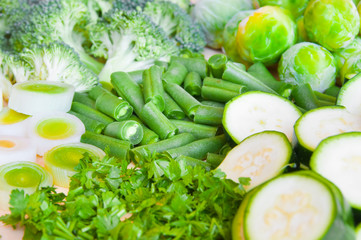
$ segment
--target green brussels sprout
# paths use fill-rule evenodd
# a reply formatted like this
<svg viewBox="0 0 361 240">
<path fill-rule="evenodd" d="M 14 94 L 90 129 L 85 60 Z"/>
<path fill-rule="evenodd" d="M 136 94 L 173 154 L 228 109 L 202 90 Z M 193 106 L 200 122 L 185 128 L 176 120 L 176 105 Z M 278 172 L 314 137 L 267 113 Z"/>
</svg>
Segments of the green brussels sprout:
<svg viewBox="0 0 361 240">
<path fill-rule="evenodd" d="M 265 6 L 254 11 L 254 13 L 240 22 L 237 33 L 236 40 L 236 44 L 239 55 L 244 60 L 252 63 L 257 62 L 261 62 L 269 65 L 277 62 L 282 53 L 295 43 L 297 39 L 296 36 L 297 35 L 296 24 L 293 20 L 288 11 L 276 6 Z"/>
<path fill-rule="evenodd" d="M 296 21 L 298 34 L 298 41 L 296 42 L 304 42 L 309 41 L 308 38 L 304 25 L 304 16 L 299 17 Z"/>
<path fill-rule="evenodd" d="M 297 18 L 302 15 L 308 4 L 309 0 L 259 0 L 259 3 L 261 7 L 268 5 L 277 6 L 283 7 L 284 8 L 290 11 L 295 18 Z"/>
<path fill-rule="evenodd" d="M 223 34 L 223 47 L 222 45 L 223 52 L 225 52 L 231 60 L 238 62 L 239 62 L 243 61 L 241 60 L 236 47 L 236 37 L 238 29 L 239 23 L 245 18 L 251 15 L 254 11 L 255 10 L 245 10 L 239 12 L 232 17 L 227 23 L 224 29 Z"/>
<path fill-rule="evenodd" d="M 346 60 L 343 66 L 340 71 L 340 81 L 342 85 L 346 79 L 347 80 L 350 79 L 356 75 L 361 72 L 361 54 L 354 54 Z"/>
<path fill-rule="evenodd" d="M 345 63 L 345 61 L 355 54 L 361 54 L 361 39 L 360 37 L 356 37 L 347 47 L 339 49 L 333 53 L 336 63 L 337 71 L 339 76 L 339 72 Z"/>
<path fill-rule="evenodd" d="M 283 54 L 279 63 L 278 70 L 280 80 L 289 83 L 296 85 L 301 85 L 307 83 L 309 83 L 313 90 L 322 92 L 335 84 L 336 76 L 336 68 L 335 61 L 332 54 L 326 49 L 314 43 L 306 42 L 295 44 Z"/>
<path fill-rule="evenodd" d="M 355 5 L 351 0 L 310 0 L 304 14 L 304 23 L 307 34 L 310 40 L 319 44 L 332 51 L 345 47 L 350 44 L 358 33 L 360 28 L 360 18 Z"/>
<path fill-rule="evenodd" d="M 226 24 L 236 13 L 242 10 L 252 10 L 252 0 L 226 0 L 228 1 L 220 0 L 198 0 L 191 11 L 192 17 L 200 24 L 206 36 L 207 44 L 210 48 L 220 49 L 223 44 L 223 31 Z"/>
</svg>

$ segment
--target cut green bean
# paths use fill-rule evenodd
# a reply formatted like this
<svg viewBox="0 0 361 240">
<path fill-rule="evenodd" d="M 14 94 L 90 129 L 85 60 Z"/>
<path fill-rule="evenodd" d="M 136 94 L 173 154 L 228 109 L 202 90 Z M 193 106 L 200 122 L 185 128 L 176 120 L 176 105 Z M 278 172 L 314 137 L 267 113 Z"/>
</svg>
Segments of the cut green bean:
<svg viewBox="0 0 361 240">
<path fill-rule="evenodd" d="M 297 106 L 298 106 L 306 110 L 310 110 L 319 107 L 317 98 L 312 89 L 309 83 L 305 84 L 296 86 L 292 92 L 292 96 Z"/>
<path fill-rule="evenodd" d="M 228 60 L 226 55 L 222 54 L 215 54 L 208 59 L 208 64 L 210 68 L 212 75 L 217 78 L 221 78 L 225 69 L 226 64 Z"/>
<path fill-rule="evenodd" d="M 84 93 L 75 92 L 74 95 L 73 101 L 78 102 L 79 102 L 88 106 L 92 108 L 95 108 L 95 101 L 88 96 L 88 94 Z"/>
<path fill-rule="evenodd" d="M 324 93 L 329 95 L 332 96 L 336 97 L 336 99 L 338 95 L 340 90 L 340 87 L 336 86 L 333 86 L 331 87 L 327 89 L 326 89 Z"/>
<path fill-rule="evenodd" d="M 222 146 L 226 143 L 226 139 L 224 135 L 221 135 L 213 137 L 197 140 L 195 141 L 180 147 L 175 148 L 164 151 L 167 153 L 173 158 L 175 158 L 182 155 L 195 158 L 198 159 L 205 159 L 206 156 L 208 152 L 214 153 L 218 153 L 218 152 Z"/>
<path fill-rule="evenodd" d="M 103 113 L 119 121 L 122 120 L 128 119 L 132 114 L 133 113 L 133 109 L 128 102 L 115 96 L 115 95 L 105 92 L 99 96 L 96 100 L 96 108 Z"/>
<path fill-rule="evenodd" d="M 194 118 L 194 122 L 196 123 L 210 125 L 220 125 L 222 124 L 222 120 L 224 108 L 208 106 L 203 106 L 205 105 L 201 106 L 200 106 L 195 113 Z"/>
<path fill-rule="evenodd" d="M 208 67 L 207 63 L 205 59 L 195 58 L 184 58 L 182 57 L 172 56 L 170 61 L 171 65 L 174 63 L 179 63 L 184 65 L 189 72 L 196 72 L 200 75 L 202 79 L 205 78 L 208 74 Z"/>
<path fill-rule="evenodd" d="M 94 119 L 88 117 L 79 113 L 74 112 L 72 111 L 67 112 L 75 116 L 80 119 L 83 123 L 84 125 L 86 130 L 89 131 L 100 134 L 105 128 L 105 124 Z"/>
<path fill-rule="evenodd" d="M 159 135 L 160 138 L 163 139 L 169 138 L 177 134 L 178 130 L 162 112 L 157 108 L 153 102 L 149 102 L 144 105 L 144 106 L 141 111 L 139 116 L 142 121 L 152 130 Z"/>
<path fill-rule="evenodd" d="M 336 104 L 336 97 L 323 93 L 317 92 L 319 91 L 314 91 L 315 94 L 318 100 L 325 101 L 332 103 L 334 104 L 332 105 Z"/>
<path fill-rule="evenodd" d="M 71 109 L 72 111 L 83 115 L 96 120 L 106 125 L 107 125 L 115 121 L 115 120 L 97 110 L 90 107 L 84 104 L 76 102 L 73 102 L 72 105 Z"/>
<path fill-rule="evenodd" d="M 318 100 L 317 103 L 318 107 L 327 106 L 331 106 L 336 105 L 334 104 L 336 103 L 325 100 Z"/>
<path fill-rule="evenodd" d="M 95 101 L 96 101 L 97 98 L 104 93 L 106 93 L 113 94 L 110 91 L 100 86 L 94 86 L 88 93 L 89 97 Z"/>
<path fill-rule="evenodd" d="M 114 122 L 106 126 L 105 130 L 104 131 L 104 135 L 105 135 L 123 140 L 128 141 L 133 145 L 140 143 L 143 137 L 143 129 L 141 125 L 137 122 L 132 120 L 126 120 L 124 121 L 118 122 Z"/>
<path fill-rule="evenodd" d="M 206 162 L 210 164 L 212 170 L 213 169 L 214 169 L 218 167 L 224 159 L 226 157 L 223 155 L 212 153 L 207 153 L 206 158 Z"/>
<path fill-rule="evenodd" d="M 172 119 L 183 119 L 185 118 L 185 114 L 183 111 L 173 99 L 165 92 L 164 91 L 164 95 L 165 105 L 164 114 L 167 118 Z"/>
<path fill-rule="evenodd" d="M 134 81 L 132 79 L 127 73 L 123 72 L 116 72 L 111 75 L 111 82 L 113 85 L 117 93 L 130 104 L 138 116 L 144 105 L 143 93 L 139 85 Z"/>
<path fill-rule="evenodd" d="M 228 61 L 224 72 L 222 76 L 222 79 L 238 84 L 242 85 L 248 88 L 248 90 L 255 91 L 261 91 L 276 94 L 278 95 L 278 93 L 258 79 L 248 73 L 241 68 L 236 64 L 234 62 Z"/>
<path fill-rule="evenodd" d="M 194 141 L 195 139 L 193 135 L 188 133 L 182 133 L 167 139 L 154 143 L 142 146 L 137 147 L 130 150 L 130 153 L 131 159 L 135 160 L 135 162 L 139 162 L 145 157 L 146 157 L 155 152 L 161 153 L 169 149 L 176 148 L 185 145 Z"/>
<path fill-rule="evenodd" d="M 169 65 L 168 62 L 159 60 L 157 60 L 153 63 L 156 65 L 165 69 L 167 69 Z"/>
<path fill-rule="evenodd" d="M 164 110 L 165 105 L 164 96 L 164 91 L 161 76 L 162 78 L 162 70 L 159 66 L 153 65 L 153 66 L 143 72 L 143 91 L 145 103 L 152 102 L 156 105 L 161 112 L 165 111 Z"/>
<path fill-rule="evenodd" d="M 203 86 L 214 87 L 221 89 L 223 89 L 236 92 L 238 93 L 242 93 L 246 91 L 246 87 L 242 85 L 234 83 L 224 80 L 215 78 L 207 77 L 203 80 Z"/>
<path fill-rule="evenodd" d="M 138 84 L 142 84 L 143 78 L 143 74 L 144 70 L 135 70 L 137 71 L 127 72 L 128 74 L 132 79 L 132 80 Z"/>
<path fill-rule="evenodd" d="M 223 146 L 222 147 L 219 152 L 220 155 L 227 155 L 229 151 L 233 150 L 232 149 L 232 147 L 228 142 Z"/>
<path fill-rule="evenodd" d="M 169 83 L 165 82 L 164 85 L 164 89 L 181 108 L 189 118 L 193 118 L 197 108 L 202 104 L 181 87 L 178 85 L 173 83 Z"/>
<path fill-rule="evenodd" d="M 194 158 L 188 156 L 180 155 L 175 160 L 179 162 L 183 162 L 187 165 L 193 167 L 194 167 L 198 166 L 203 168 L 207 171 L 210 171 L 212 168 L 210 163 Z"/>
<path fill-rule="evenodd" d="M 174 83 L 178 85 L 181 85 L 183 82 L 188 73 L 188 71 L 186 67 L 182 64 L 177 62 L 173 62 L 173 64 L 172 62 L 165 73 L 164 73 L 162 78 L 165 82 Z"/>
<path fill-rule="evenodd" d="M 131 147 L 131 143 L 130 142 L 121 140 L 107 136 L 94 133 L 87 131 L 81 136 L 81 142 L 84 143 L 90 144 L 98 147 L 103 150 L 108 150 L 110 155 L 116 157 L 120 159 L 126 159 L 129 151 Z"/>
<path fill-rule="evenodd" d="M 139 118 L 134 115 L 132 115 L 129 119 L 137 122 L 142 126 L 143 130 L 143 137 L 139 145 L 145 145 L 154 143 L 159 141 L 159 137 L 155 132 L 151 130 L 143 124 L 141 120 Z"/>
<path fill-rule="evenodd" d="M 184 88 L 187 92 L 193 96 L 200 96 L 201 94 L 202 81 L 200 76 L 198 73 L 194 72 L 189 72 L 186 77 L 184 81 Z"/>
<path fill-rule="evenodd" d="M 218 129 L 217 127 L 205 125 L 183 120 L 170 120 L 178 129 L 180 134 L 181 133 L 190 133 L 197 139 L 199 139 L 213 137 L 216 135 Z"/>
<path fill-rule="evenodd" d="M 233 98 L 239 95 L 239 93 L 234 91 L 213 87 L 203 85 L 201 89 L 201 95 L 203 99 L 205 99 L 220 102 L 225 103 L 232 99 Z"/>
<path fill-rule="evenodd" d="M 207 106 L 219 107 L 223 108 L 225 105 L 224 103 L 214 101 L 204 100 L 200 102 L 202 103 L 200 104 Z"/>
</svg>

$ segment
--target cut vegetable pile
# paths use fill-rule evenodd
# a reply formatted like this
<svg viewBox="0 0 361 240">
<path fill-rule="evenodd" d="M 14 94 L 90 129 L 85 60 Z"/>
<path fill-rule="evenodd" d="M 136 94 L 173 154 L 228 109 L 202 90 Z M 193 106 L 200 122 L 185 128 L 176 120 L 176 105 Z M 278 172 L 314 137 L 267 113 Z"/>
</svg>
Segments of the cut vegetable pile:
<svg viewBox="0 0 361 240">
<path fill-rule="evenodd" d="M 98 239 L 196 239 L 271 240 L 359 239 L 361 235 L 361 194 L 358 190 L 361 182 L 361 50 L 360 25 L 361 3 L 357 0 L 199 0 L 193 3 L 188 0 L 52 0 L 38 1 L 16 0 L 0 2 L 0 210 L 7 212 L 0 219 L 5 225 L 24 226 L 24 239 L 40 240 L 47 239 L 85 240 Z M 205 46 L 224 51 L 205 58 L 203 51 Z M 60 193 L 58 187 L 68 189 L 67 193 Z"/>
</svg>

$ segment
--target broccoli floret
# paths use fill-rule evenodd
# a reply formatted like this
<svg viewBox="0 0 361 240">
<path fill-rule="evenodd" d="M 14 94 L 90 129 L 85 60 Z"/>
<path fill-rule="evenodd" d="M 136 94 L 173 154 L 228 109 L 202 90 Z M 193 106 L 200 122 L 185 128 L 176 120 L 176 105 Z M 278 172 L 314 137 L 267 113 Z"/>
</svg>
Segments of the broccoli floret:
<svg viewBox="0 0 361 240">
<path fill-rule="evenodd" d="M 187 12 L 189 12 L 190 8 L 191 5 L 190 0 L 166 0 L 168 1 L 178 5 L 184 10 Z"/>
<path fill-rule="evenodd" d="M 103 65 L 87 54 L 82 44 L 85 42 L 84 32 L 79 31 L 79 26 L 83 26 L 88 24 L 90 20 L 87 7 L 82 1 L 66 0 L 42 0 L 33 6 L 30 14 L 14 24 L 11 36 L 10 41 L 15 49 L 20 52 L 24 48 L 31 48 L 31 44 L 49 44 L 56 41 L 63 42 L 73 48 L 79 56 L 81 61 L 87 65 L 90 69 L 96 73 L 99 73 Z"/>
<path fill-rule="evenodd" d="M 180 49 L 183 50 L 190 50 L 195 52 L 199 52 L 203 50 L 206 44 L 205 37 L 199 25 L 194 22 L 184 9 L 183 9 L 178 5 L 166 0 L 138 0 L 134 1 L 128 0 L 117 0 L 114 4 L 114 8 L 119 9 L 134 10 L 141 11 L 145 14 L 150 17 L 153 22 L 163 28 L 169 37 L 176 40 Z"/>
<path fill-rule="evenodd" d="M 90 25 L 95 24 L 101 17 L 105 15 L 105 13 L 112 9 L 112 0 L 81 0 L 87 7 L 88 8 L 89 22 Z"/>
<path fill-rule="evenodd" d="M 97 76 L 81 62 L 78 56 L 73 49 L 66 45 L 61 43 L 54 43 L 47 45 L 38 45 L 28 49 L 25 49 L 21 54 L 21 58 L 29 65 L 32 70 L 31 79 L 35 80 L 58 81 L 70 84 L 74 86 L 76 91 L 81 92 L 90 90 L 94 85 L 98 84 Z"/>
<path fill-rule="evenodd" d="M 109 82 L 111 73 L 119 71 L 130 71 L 148 68 L 153 64 L 155 59 L 163 59 L 165 60 L 171 56 L 179 53 L 176 42 L 168 38 L 163 30 L 152 22 L 146 15 L 135 11 L 124 11 L 112 10 L 105 15 L 105 20 L 96 24 L 91 32 L 90 37 L 92 44 L 91 50 L 93 55 L 97 57 L 101 57 L 107 60 L 104 67 L 99 75 L 100 81 Z"/>
</svg>

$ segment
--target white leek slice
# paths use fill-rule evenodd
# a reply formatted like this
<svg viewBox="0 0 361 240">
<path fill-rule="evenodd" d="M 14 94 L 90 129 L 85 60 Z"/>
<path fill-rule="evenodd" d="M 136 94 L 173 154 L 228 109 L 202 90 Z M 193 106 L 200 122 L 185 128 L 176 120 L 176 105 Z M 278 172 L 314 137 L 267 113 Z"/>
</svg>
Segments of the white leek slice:
<svg viewBox="0 0 361 240">
<path fill-rule="evenodd" d="M 44 168 L 37 164 L 32 162 L 24 162 L 20 161 L 20 162 L 7 163 L 7 164 L 0 166 L 0 208 L 3 210 L 8 210 L 9 205 L 8 204 L 9 200 L 9 196 L 12 190 L 17 189 L 22 189 L 25 193 L 30 194 L 34 192 L 39 188 L 48 186 L 52 186 L 53 182 L 52 176 L 47 172 Z"/>
<path fill-rule="evenodd" d="M 85 132 L 85 127 L 81 120 L 73 115 L 66 113 L 53 113 L 46 115 L 40 115 L 31 117 L 28 130 L 28 135 L 37 146 L 37 154 L 41 156 L 46 152 L 56 146 L 67 143 L 76 143 L 80 142 L 81 135 Z"/>
<path fill-rule="evenodd" d="M 15 136 L 26 136 L 26 132 L 28 127 L 28 120 L 29 116 L 21 113 L 19 113 L 7 107 L 4 107 L 2 111 L 0 111 L 0 135 Z"/>
<path fill-rule="evenodd" d="M 69 187 L 70 177 L 77 172 L 73 169 L 78 165 L 80 158 L 81 160 L 86 152 L 89 157 L 102 159 L 105 155 L 104 151 L 99 148 L 89 144 L 81 143 L 70 143 L 54 147 L 49 151 L 45 153 L 44 158 L 44 163 L 45 167 L 53 176 L 55 185 L 63 187 Z"/>
<path fill-rule="evenodd" d="M 15 84 L 12 89 L 9 101 L 9 107 L 15 111 L 29 115 L 42 114 L 46 114 L 52 112 L 67 112 L 70 110 L 72 101 L 74 94 L 74 86 L 67 84 L 58 82 L 36 81 L 29 81 Z"/>
<path fill-rule="evenodd" d="M 249 177 L 251 180 L 249 185 L 244 187 L 247 191 L 280 174 L 288 163 L 292 154 L 292 147 L 288 139 L 283 133 L 274 131 L 266 131 L 252 135 L 244 140 L 237 146 L 232 149 L 227 155 L 218 168 L 222 170 L 227 176 L 227 178 L 237 182 L 240 177 Z"/>
<path fill-rule="evenodd" d="M 2 165 L 8 163 L 19 161 L 26 161 L 35 162 L 36 160 L 36 146 L 27 138 L 11 136 L 0 136 L 0 165 Z"/>
</svg>

